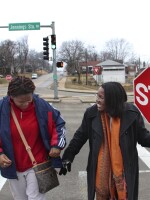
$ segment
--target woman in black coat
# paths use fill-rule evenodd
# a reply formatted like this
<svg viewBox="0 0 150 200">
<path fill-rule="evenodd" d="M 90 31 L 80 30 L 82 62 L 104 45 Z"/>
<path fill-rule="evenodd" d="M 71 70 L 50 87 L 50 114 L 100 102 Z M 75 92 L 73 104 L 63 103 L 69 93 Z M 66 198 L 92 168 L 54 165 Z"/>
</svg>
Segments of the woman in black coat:
<svg viewBox="0 0 150 200">
<path fill-rule="evenodd" d="M 150 147 L 150 132 L 145 127 L 143 119 L 138 109 L 132 104 L 127 102 L 127 96 L 125 91 L 121 84 L 117 82 L 108 82 L 103 84 L 98 90 L 96 104 L 86 110 L 81 124 L 75 133 L 64 153 L 62 158 L 64 164 L 59 174 L 65 174 L 69 171 L 71 171 L 71 164 L 78 153 L 87 140 L 89 140 L 89 148 L 90 148 L 87 167 L 88 198 L 88 200 L 94 200 L 96 193 L 96 200 L 103 200 L 138 200 L 139 165 L 138 160 L 137 143 L 144 147 Z"/>
</svg>

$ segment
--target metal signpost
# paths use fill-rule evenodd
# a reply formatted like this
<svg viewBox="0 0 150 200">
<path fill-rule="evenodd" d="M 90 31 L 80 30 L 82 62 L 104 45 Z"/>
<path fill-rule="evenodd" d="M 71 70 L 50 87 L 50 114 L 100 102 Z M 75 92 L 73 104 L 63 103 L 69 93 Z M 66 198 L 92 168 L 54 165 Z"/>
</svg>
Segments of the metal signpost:
<svg viewBox="0 0 150 200">
<path fill-rule="evenodd" d="M 0 26 L 0 28 L 8 28 L 10 32 L 11 31 L 21 31 L 36 30 L 40 30 L 40 28 L 51 28 L 52 30 L 52 34 L 55 35 L 55 22 L 51 22 L 53 23 L 50 25 L 40 25 L 40 22 L 32 22 L 28 23 L 9 23 L 9 26 Z M 58 93 L 57 82 L 57 78 L 56 61 L 56 49 L 52 49 L 53 53 L 53 73 L 54 89 L 54 99 L 58 99 Z"/>
<path fill-rule="evenodd" d="M 96 75 L 96 81 L 98 85 L 99 83 L 99 75 L 101 75 L 102 68 L 100 67 L 102 66 L 94 66 L 93 69 L 93 74 Z"/>
<path fill-rule="evenodd" d="M 57 80 L 58 79 L 57 76 L 56 61 L 56 49 L 55 48 L 51 50 L 53 50 L 53 74 L 54 88 L 54 99 L 58 99 L 58 95 Z M 55 35 L 55 24 L 53 21 L 51 25 L 52 31 L 52 35 Z"/>
</svg>

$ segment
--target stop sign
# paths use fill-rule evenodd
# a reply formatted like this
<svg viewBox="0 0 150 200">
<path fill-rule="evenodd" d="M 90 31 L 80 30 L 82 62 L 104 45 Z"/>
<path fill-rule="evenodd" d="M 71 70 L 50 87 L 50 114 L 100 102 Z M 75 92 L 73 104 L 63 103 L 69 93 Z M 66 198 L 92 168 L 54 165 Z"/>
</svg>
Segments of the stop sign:
<svg viewBox="0 0 150 200">
<path fill-rule="evenodd" d="M 134 102 L 135 104 L 139 109 L 149 123 L 150 123 L 150 67 L 147 68 L 137 76 L 134 80 Z"/>
<path fill-rule="evenodd" d="M 94 76 L 95 75 L 100 75 L 101 74 L 101 70 L 102 70 L 100 66 L 97 66 L 93 67 Z"/>
</svg>

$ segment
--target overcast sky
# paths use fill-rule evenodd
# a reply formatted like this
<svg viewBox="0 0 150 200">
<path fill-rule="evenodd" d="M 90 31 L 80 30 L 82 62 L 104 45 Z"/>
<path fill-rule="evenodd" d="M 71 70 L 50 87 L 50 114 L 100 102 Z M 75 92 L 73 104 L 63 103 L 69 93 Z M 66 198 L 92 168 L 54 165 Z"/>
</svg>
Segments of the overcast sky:
<svg viewBox="0 0 150 200">
<path fill-rule="evenodd" d="M 144 60 L 150 62 L 150 21 L 149 0 L 52 0 L 27 0 L 23 1 L 17 0 L 5 0 L 1 1 L 0 22 L 0 26 L 8 26 L 9 23 L 15 23 L 38 22 L 42 25 L 51 25 L 53 20 L 55 23 L 55 30 L 58 49 L 63 41 L 80 40 L 85 43 L 85 47 L 92 44 L 99 53 L 103 49 L 105 44 L 108 40 L 115 38 L 123 38 L 132 45 L 135 53 Z M 11 31 L 0 28 L 0 41 L 8 39 L 14 40 L 18 40 L 24 36 L 28 35 L 29 48 L 38 51 L 43 51 L 43 37 L 45 37 L 52 34 L 52 28 L 41 28 L 41 30 L 33 31 Z"/>
</svg>

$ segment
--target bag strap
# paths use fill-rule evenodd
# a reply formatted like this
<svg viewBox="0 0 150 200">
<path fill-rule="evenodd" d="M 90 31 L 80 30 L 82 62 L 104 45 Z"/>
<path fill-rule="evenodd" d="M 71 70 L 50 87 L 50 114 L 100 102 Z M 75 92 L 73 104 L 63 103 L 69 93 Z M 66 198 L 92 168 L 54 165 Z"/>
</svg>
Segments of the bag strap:
<svg viewBox="0 0 150 200">
<path fill-rule="evenodd" d="M 22 130 L 19 123 L 15 113 L 11 105 L 11 112 L 15 123 L 18 131 L 19 133 L 23 143 L 26 149 L 27 153 L 28 153 L 30 158 L 33 165 L 36 165 L 37 163 L 32 153 L 31 148 L 28 144 L 26 140 Z"/>
</svg>

